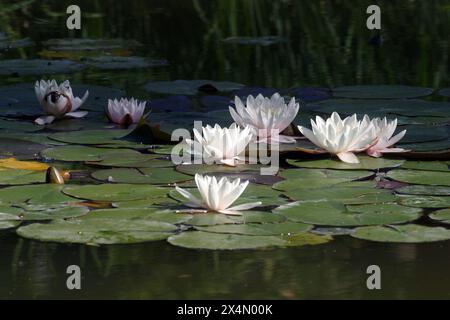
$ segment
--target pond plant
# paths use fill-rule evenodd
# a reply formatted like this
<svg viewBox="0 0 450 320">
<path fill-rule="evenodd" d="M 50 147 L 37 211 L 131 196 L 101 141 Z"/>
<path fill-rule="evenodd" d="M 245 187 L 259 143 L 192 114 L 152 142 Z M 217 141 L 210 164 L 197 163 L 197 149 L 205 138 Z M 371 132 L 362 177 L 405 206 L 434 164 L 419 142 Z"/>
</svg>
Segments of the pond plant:
<svg viewBox="0 0 450 320">
<path fill-rule="evenodd" d="M 448 148 L 448 103 L 418 100 L 416 91 L 425 92 L 423 88 L 400 86 L 360 86 L 332 89 L 338 97 L 304 103 L 286 93 L 242 97 L 245 86 L 236 83 L 201 80 L 150 83 L 144 86 L 171 96 L 157 100 L 160 105 L 177 103 L 192 107 L 195 96 L 219 92 L 208 99 L 208 105 L 219 103 L 229 109 L 171 112 L 158 110 L 158 104 L 148 103 L 157 109 L 148 119 L 144 113 L 148 101 L 122 98 L 124 91 L 98 86 L 74 86 L 75 91 L 87 91 L 81 99 L 74 96 L 70 82 L 36 81 L 35 91 L 39 104 L 46 114 L 32 123 L 23 120 L 36 116 L 38 106 L 30 107 L 29 93 L 21 84 L 5 88 L 18 103 L 18 109 L 2 114 L 0 136 L 3 144 L 0 174 L 0 229 L 15 229 L 19 236 L 34 240 L 91 245 L 126 244 L 164 240 L 173 245 L 193 249 L 229 250 L 271 247 L 294 247 L 327 243 L 335 237 L 348 236 L 371 241 L 392 242 L 424 242 L 450 239 L 447 215 L 450 199 Z M 261 152 L 252 158 L 254 150 L 279 154 L 280 161 L 274 175 L 263 175 L 268 163 Z M 192 162 L 174 163 L 173 152 L 178 145 L 184 146 L 176 152 L 193 158 Z M 180 141 L 171 139 L 171 133 L 180 127 L 193 135 Z M 376 92 L 389 93 L 394 98 L 378 100 Z M 305 125 L 311 117 L 311 130 Z M 183 91 L 183 98 L 175 98 Z"/>
</svg>

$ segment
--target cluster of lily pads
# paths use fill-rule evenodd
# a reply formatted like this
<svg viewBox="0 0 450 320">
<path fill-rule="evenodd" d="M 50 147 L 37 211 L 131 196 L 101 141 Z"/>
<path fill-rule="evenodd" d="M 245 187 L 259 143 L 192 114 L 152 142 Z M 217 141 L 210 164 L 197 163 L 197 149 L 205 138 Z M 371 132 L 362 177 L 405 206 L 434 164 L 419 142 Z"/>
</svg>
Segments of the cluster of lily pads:
<svg viewBox="0 0 450 320">
<path fill-rule="evenodd" d="M 450 222 L 449 135 L 450 103 L 419 98 L 433 94 L 432 89 L 402 86 L 358 86 L 337 88 L 330 91 L 315 88 L 280 90 L 281 95 L 267 88 L 251 88 L 227 82 L 177 80 L 147 83 L 145 89 L 163 96 L 149 102 L 153 114 L 136 124 L 144 113 L 145 104 L 132 100 L 120 100 L 125 94 L 119 90 L 94 86 L 71 86 L 67 83 L 38 82 L 35 88 L 38 101 L 19 85 L 0 88 L 0 97 L 8 96 L 10 100 L 0 102 L 0 139 L 2 144 L 0 169 L 0 229 L 15 229 L 19 236 L 35 240 L 96 245 L 105 244 L 126 244 L 167 239 L 170 244 L 188 248 L 221 249 L 245 249 L 267 247 L 288 247 L 326 243 L 340 236 L 383 242 L 424 242 L 450 239 L 450 230 L 445 227 Z M 201 152 L 219 161 L 215 164 L 173 164 L 170 158 L 173 146 L 169 136 L 174 128 L 192 129 L 194 119 L 217 125 L 194 132 L 194 139 L 186 142 L 200 145 Z M 242 155 L 251 139 L 263 144 L 280 143 L 281 168 L 276 176 L 262 176 L 259 171 L 265 165 L 244 163 Z M 47 183 L 52 168 L 61 174 L 61 184 Z M 283 102 L 286 95 L 306 102 L 300 107 L 293 98 L 288 105 Z M 81 100 L 71 93 L 90 90 Z M 261 129 L 273 129 L 281 134 L 273 136 Z M 84 118 L 66 119 L 79 111 Z M 392 138 L 398 123 L 402 132 Z M 307 121 L 317 115 L 309 131 Z M 352 152 L 364 152 L 368 154 L 355 157 Z M 387 152 L 395 158 L 378 157 Z M 187 211 L 186 203 L 196 209 Z M 165 112 L 172 107 L 178 111 Z M 336 112 L 347 117 L 343 119 Z"/>
</svg>

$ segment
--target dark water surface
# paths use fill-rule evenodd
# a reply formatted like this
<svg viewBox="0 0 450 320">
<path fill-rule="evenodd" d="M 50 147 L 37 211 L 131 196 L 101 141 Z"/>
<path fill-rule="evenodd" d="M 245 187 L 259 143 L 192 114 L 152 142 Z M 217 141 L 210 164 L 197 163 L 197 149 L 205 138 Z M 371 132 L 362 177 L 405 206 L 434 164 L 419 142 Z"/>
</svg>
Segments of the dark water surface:
<svg viewBox="0 0 450 320">
<path fill-rule="evenodd" d="M 94 1 L 75 1 L 83 10 L 82 31 L 70 32 L 65 27 L 65 8 L 74 1 L 0 1 L 0 30 L 19 38 L 30 37 L 38 45 L 0 53 L 0 58 L 39 58 L 44 49 L 41 42 L 51 38 L 74 37 L 135 39 L 145 44 L 134 54 L 168 60 L 171 66 L 129 71 L 94 71 L 90 69 L 67 76 L 57 75 L 57 79 L 69 78 L 74 83 L 110 85 L 127 90 L 128 95 L 143 95 L 141 86 L 151 80 L 198 79 L 227 80 L 254 86 L 281 88 L 300 86 L 330 87 L 355 84 L 409 84 L 436 88 L 449 86 L 450 14 L 450 1 L 377 1 L 382 10 L 382 44 L 376 42 L 378 32 L 365 29 L 366 9 L 373 1 L 265 1 L 261 0 L 173 1 L 114 0 Z M 95 247 L 41 243 L 18 238 L 13 232 L 0 232 L 0 298 L 182 298 L 191 299 L 214 298 L 285 298 L 450 298 L 450 242 L 414 245 L 399 245 L 375 243 L 343 237 L 324 245 L 297 248 L 226 252 L 188 250 L 172 246 L 163 241 L 148 244 Z M 235 45 L 224 43 L 222 39 L 233 36 L 270 36 L 286 38 L 285 42 L 268 46 Z M 66 267 L 72 264 L 80 265 L 83 275 L 82 290 L 74 292 L 66 289 Z M 380 265 L 382 273 L 382 291 L 369 291 L 366 286 L 366 267 L 373 264 Z M 0 84 L 37 81 L 35 76 L 0 77 Z"/>
</svg>

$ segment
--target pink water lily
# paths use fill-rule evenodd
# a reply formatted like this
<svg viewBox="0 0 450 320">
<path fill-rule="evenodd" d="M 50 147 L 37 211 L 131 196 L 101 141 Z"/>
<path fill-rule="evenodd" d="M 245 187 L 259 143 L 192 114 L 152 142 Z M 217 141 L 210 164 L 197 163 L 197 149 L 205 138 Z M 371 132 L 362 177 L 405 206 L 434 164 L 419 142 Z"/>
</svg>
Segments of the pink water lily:
<svg viewBox="0 0 450 320">
<path fill-rule="evenodd" d="M 292 137 L 279 134 L 288 127 L 295 118 L 299 110 L 299 103 L 297 103 L 293 97 L 287 105 L 284 98 L 276 93 L 269 98 L 259 95 L 255 98 L 251 94 L 247 98 L 245 106 L 239 97 L 235 97 L 235 109 L 230 106 L 229 109 L 231 115 L 235 122 L 242 127 L 250 126 L 255 137 L 260 142 L 294 143 L 297 141 Z"/>
<path fill-rule="evenodd" d="M 119 100 L 115 99 L 113 100 L 109 99 L 106 114 L 110 121 L 122 125 L 128 125 L 139 122 L 143 115 L 145 110 L 146 102 L 140 102 L 134 98 L 128 99 L 123 98 Z"/>
<path fill-rule="evenodd" d="M 88 111 L 77 111 L 87 99 L 90 93 L 87 90 L 82 98 L 74 97 L 70 83 L 68 79 L 59 85 L 55 80 L 40 80 L 35 83 L 35 92 L 38 100 L 46 115 L 36 119 L 35 122 L 40 125 L 50 124 L 56 119 L 67 117 L 70 118 L 81 118 L 87 115 Z"/>
<path fill-rule="evenodd" d="M 384 119 L 376 118 L 372 120 L 373 127 L 374 127 L 377 138 L 377 142 L 366 150 L 366 152 L 369 156 L 376 157 L 381 157 L 383 153 L 391 153 L 406 152 L 410 151 L 400 148 L 393 148 L 392 146 L 402 139 L 406 133 L 406 130 L 401 131 L 401 132 L 394 136 L 393 135 L 396 129 L 397 125 L 397 119 L 389 121 L 385 117 Z"/>
<path fill-rule="evenodd" d="M 199 209 L 181 210 L 178 212 L 203 213 L 211 211 L 229 215 L 241 215 L 240 211 L 251 209 L 262 204 L 261 202 L 248 203 L 230 207 L 242 194 L 250 183 L 247 181 L 241 183 L 241 179 L 230 180 L 225 177 L 223 177 L 217 181 L 216 177 L 204 176 L 197 174 L 195 176 L 195 180 L 201 199 L 198 198 L 186 190 L 176 186 L 176 191 L 188 200 L 185 205 L 192 208 L 201 208 Z"/>
</svg>

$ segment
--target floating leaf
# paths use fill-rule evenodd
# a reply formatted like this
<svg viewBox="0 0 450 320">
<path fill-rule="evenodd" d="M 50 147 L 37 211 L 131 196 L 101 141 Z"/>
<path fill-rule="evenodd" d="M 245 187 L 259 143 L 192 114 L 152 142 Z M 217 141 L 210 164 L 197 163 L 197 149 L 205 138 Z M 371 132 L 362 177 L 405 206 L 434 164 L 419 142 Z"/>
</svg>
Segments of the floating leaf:
<svg viewBox="0 0 450 320">
<path fill-rule="evenodd" d="M 86 59 L 86 64 L 93 67 L 106 70 L 134 69 L 143 69 L 153 67 L 163 66 L 167 66 L 168 62 L 165 60 L 150 59 L 142 57 L 136 57 L 132 56 L 128 57 L 112 56 L 99 56 Z"/>
<path fill-rule="evenodd" d="M 297 88 L 291 89 L 291 95 L 300 100 L 300 101 L 309 102 L 324 100 L 330 98 L 332 94 L 331 90 L 324 88 L 305 87 L 303 88 Z"/>
<path fill-rule="evenodd" d="M 127 244 L 144 242 L 149 241 L 163 240 L 169 236 L 171 231 L 176 230 L 176 226 L 163 222 L 145 220 L 93 219 L 88 220 L 79 220 L 57 221 L 47 224 L 36 223 L 17 229 L 17 234 L 23 237 L 34 240 L 67 243 L 96 244 Z"/>
<path fill-rule="evenodd" d="M 85 131 L 80 131 L 64 132 L 56 133 L 49 135 L 49 138 L 57 141 L 74 144 L 94 145 L 111 144 L 120 144 L 125 142 L 119 139 L 130 132 L 127 130 L 83 130 Z"/>
<path fill-rule="evenodd" d="M 450 186 L 450 172 L 436 172 L 432 171 L 410 170 L 393 170 L 388 172 L 387 176 L 392 179 L 403 182 L 415 184 L 434 185 Z"/>
<path fill-rule="evenodd" d="M 52 204 L 63 203 L 67 202 L 76 201 L 74 198 L 67 196 L 61 193 L 62 185 L 46 184 L 39 184 L 41 185 L 36 185 L 16 186 L 5 188 L 0 189 L 0 204 L 10 204 L 27 202 L 29 204 Z"/>
<path fill-rule="evenodd" d="M 116 183 L 145 184 L 171 184 L 182 181 L 191 180 L 192 176 L 187 175 L 177 172 L 171 168 L 150 168 L 138 169 L 120 168 L 118 169 L 111 169 L 95 171 L 90 175 L 95 179 L 107 182 Z"/>
<path fill-rule="evenodd" d="M 439 91 L 439 95 L 447 97 L 450 97 L 450 88 L 444 88 L 440 90 Z"/>
<path fill-rule="evenodd" d="M 70 206 L 63 204 L 65 205 L 22 205 L 23 211 L 17 214 L 17 219 L 24 221 L 35 221 L 50 220 L 72 218 L 80 217 L 86 215 L 89 211 L 88 207 L 81 206 Z"/>
<path fill-rule="evenodd" d="M 442 186 L 436 186 L 416 185 L 409 185 L 396 189 L 396 192 L 401 194 L 418 195 L 432 195 L 441 196 L 450 195 L 450 187 Z"/>
<path fill-rule="evenodd" d="M 289 169 L 281 171 L 280 176 L 286 179 L 286 180 L 276 183 L 273 187 L 275 189 L 284 191 L 296 189 L 301 185 L 310 188 L 317 188 L 354 180 L 370 176 L 374 173 L 370 171 L 356 170 L 339 170 L 317 169 Z"/>
<path fill-rule="evenodd" d="M 141 155 L 138 151 L 127 149 L 116 150 L 114 149 L 97 148 L 85 146 L 77 145 L 71 145 L 69 146 L 63 146 L 51 148 L 46 149 L 41 152 L 41 156 L 48 160 L 71 161 L 100 161 L 106 156 L 110 154 L 114 154 L 118 157 L 127 158 L 128 156 Z"/>
<path fill-rule="evenodd" d="M 281 238 L 286 241 L 285 247 L 295 247 L 307 245 L 318 245 L 326 243 L 334 239 L 331 235 L 319 235 L 308 232 L 302 232 L 304 233 L 300 233 L 291 235 L 283 235 Z"/>
<path fill-rule="evenodd" d="M 420 170 L 435 171 L 442 171 L 446 172 L 450 171 L 449 169 L 450 161 L 417 161 L 409 160 L 402 164 L 401 168 L 406 169 Z"/>
<path fill-rule="evenodd" d="M 263 36 L 259 37 L 229 37 L 225 39 L 221 40 L 224 42 L 230 44 L 252 45 L 269 46 L 271 45 L 283 43 L 287 41 L 287 39 L 283 37 L 279 36 Z"/>
<path fill-rule="evenodd" d="M 21 223 L 21 221 L 0 221 L 0 230 L 4 230 L 18 227 Z"/>
<path fill-rule="evenodd" d="M 442 222 L 440 223 L 450 224 L 450 209 L 441 209 L 443 210 L 438 210 L 429 215 L 430 218 L 437 221 Z"/>
<path fill-rule="evenodd" d="M 198 231 L 190 231 L 171 236 L 168 238 L 168 242 L 176 246 L 193 249 L 227 250 L 248 249 L 252 249 L 276 246 L 283 246 L 286 242 L 278 237 L 272 236 L 254 236 L 231 234 L 225 234 L 213 233 Z"/>
<path fill-rule="evenodd" d="M 396 201 L 396 196 L 389 191 L 390 190 L 376 188 L 366 182 L 351 182 L 345 184 L 319 188 L 315 189 L 308 188 L 307 186 L 299 187 L 295 189 L 285 191 L 284 194 L 294 200 L 318 200 L 337 201 L 346 204 L 364 204 L 389 202 Z"/>
<path fill-rule="evenodd" d="M 403 164 L 405 160 L 399 160 L 379 158 L 372 158 L 372 157 L 357 155 L 360 162 L 359 164 L 353 164 L 345 163 L 341 161 L 332 159 L 307 161 L 301 160 L 287 159 L 288 164 L 298 167 L 309 168 L 322 168 L 326 169 L 347 170 L 375 170 L 383 168 L 390 168 L 397 167 Z"/>
<path fill-rule="evenodd" d="M 176 80 L 174 81 L 156 81 L 147 83 L 144 88 L 148 91 L 151 92 L 163 94 L 171 94 L 192 95 L 196 94 L 206 86 L 210 87 L 214 91 L 218 91 L 225 92 L 239 89 L 244 86 L 241 84 L 230 82 L 220 82 L 209 80 Z"/>
<path fill-rule="evenodd" d="M 219 233 L 241 234 L 246 235 L 264 236 L 271 235 L 283 235 L 296 234 L 308 231 L 313 227 L 307 224 L 290 222 L 284 222 L 282 223 L 252 224 L 228 224 L 216 225 L 204 227 L 196 227 L 197 230 L 206 232 Z"/>
<path fill-rule="evenodd" d="M 362 227 L 358 228 L 350 236 L 360 239 L 382 242 L 414 243 L 429 242 L 448 240 L 450 239 L 450 230 L 440 227 L 429 227 L 412 224 L 407 225 L 389 226 L 382 226 Z"/>
<path fill-rule="evenodd" d="M 13 75 L 17 76 L 32 75 L 55 74 L 66 74 L 75 72 L 83 70 L 85 66 L 82 64 L 78 63 L 68 60 L 56 60 L 34 59 L 29 60 L 19 59 L 13 59 L 9 60 L 0 60 L 0 75 Z"/>
<path fill-rule="evenodd" d="M 148 102 L 148 108 L 152 110 L 152 113 L 157 112 L 183 112 L 192 111 L 194 107 L 191 99 L 184 95 L 174 95 L 168 97 L 157 99 L 153 99 Z M 153 119 L 153 113 L 152 116 Z"/>
<path fill-rule="evenodd" d="M 49 166 L 43 163 L 38 162 L 34 161 L 22 161 L 18 160 L 15 158 L 8 158 L 4 159 L 0 159 L 0 168 L 17 169 L 35 171 L 42 171 L 47 170 Z"/>
<path fill-rule="evenodd" d="M 96 201 L 126 201 L 142 199 L 147 199 L 152 200 L 164 198 L 167 196 L 168 189 L 158 187 L 149 185 L 116 184 L 115 184 L 104 184 L 100 185 L 77 185 L 67 186 L 62 190 L 64 194 L 77 198 L 82 199 Z"/>
<path fill-rule="evenodd" d="M 92 211 L 87 215 L 82 218 L 82 220 L 112 219 L 117 219 L 121 220 L 126 219 L 134 220 L 135 219 L 148 220 L 171 223 L 172 224 L 177 224 L 185 222 L 191 219 L 193 216 L 188 214 L 176 213 L 173 211 L 167 210 L 163 211 L 159 208 L 153 207 L 147 208 L 127 208 L 105 209 L 101 209 Z"/>
<path fill-rule="evenodd" d="M 398 198 L 401 204 L 406 206 L 422 208 L 443 208 L 450 207 L 450 197 L 446 196 L 440 196 L 442 197 L 436 196 L 409 196 L 405 195 Z"/>
<path fill-rule="evenodd" d="M 83 38 L 62 38 L 60 39 L 52 39 L 44 41 L 43 45 L 47 47 L 51 50 L 58 51 L 98 51 L 118 49 L 129 48 L 127 49 L 138 47 L 142 45 L 138 41 L 130 39 L 122 39 L 118 38 L 114 39 L 103 39 L 95 38 L 97 39 Z"/>
<path fill-rule="evenodd" d="M 161 159 L 161 156 L 157 156 L 148 154 L 132 153 L 126 153 L 122 154 L 121 152 L 117 151 L 112 153 L 101 155 L 101 161 L 87 162 L 87 164 L 98 166 L 109 167 L 134 168 L 160 168 L 171 167 L 174 165 L 168 160 Z"/>
<path fill-rule="evenodd" d="M 346 207 L 341 203 L 326 201 L 299 201 L 298 202 L 279 207 L 273 211 L 285 216 L 292 221 L 316 225 L 339 226 L 352 226 L 371 225 L 392 224 L 408 222 L 415 220 L 420 217 L 421 209 L 410 208 L 394 204 L 387 204 L 367 205 Z"/>
<path fill-rule="evenodd" d="M 357 85 L 355 86 L 346 86 L 340 87 L 333 89 L 333 95 L 337 97 L 353 98 L 362 99 L 389 99 L 410 98 L 414 98 L 426 96 L 432 94 L 433 89 L 429 88 L 407 86 L 401 85 Z"/>
<path fill-rule="evenodd" d="M 377 117 L 398 118 L 401 124 L 441 123 L 443 121 L 438 117 L 446 118 L 450 117 L 450 113 L 449 109 L 450 103 L 444 102 L 429 101 L 418 99 L 395 99 L 391 100 L 383 99 L 330 99 L 314 103 L 308 104 L 305 109 L 317 112 L 330 114 L 335 111 L 342 115 L 349 115 L 356 114 L 361 118 L 365 113 L 371 117 Z"/>
<path fill-rule="evenodd" d="M 0 169 L 0 185 L 21 185 L 28 184 L 32 183 L 45 182 L 45 171 L 38 172 L 29 170 L 11 169 Z"/>
</svg>

